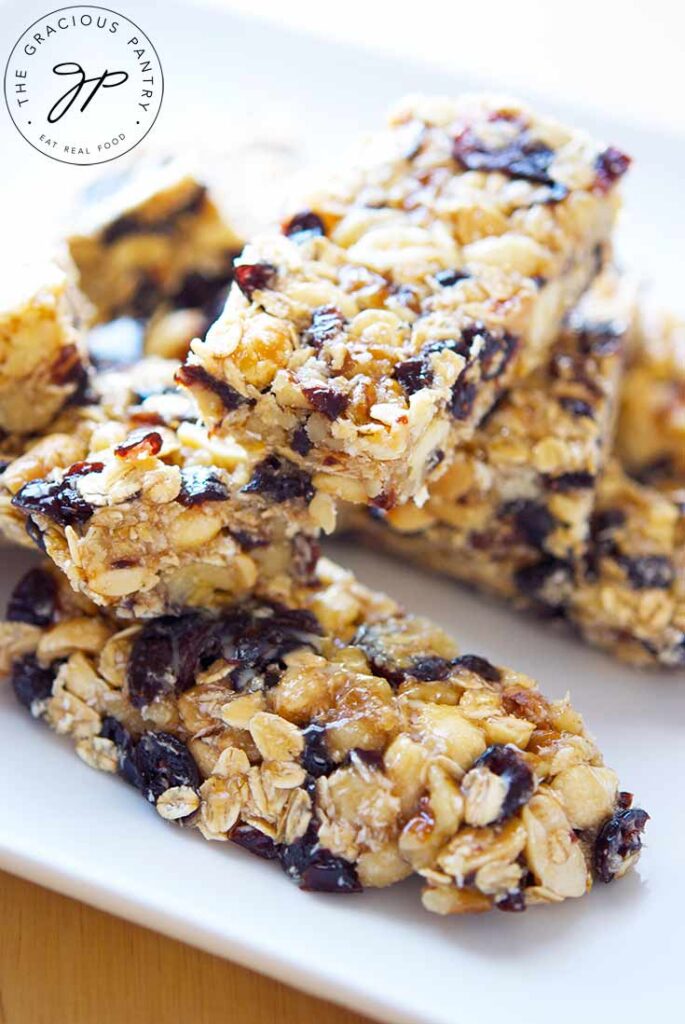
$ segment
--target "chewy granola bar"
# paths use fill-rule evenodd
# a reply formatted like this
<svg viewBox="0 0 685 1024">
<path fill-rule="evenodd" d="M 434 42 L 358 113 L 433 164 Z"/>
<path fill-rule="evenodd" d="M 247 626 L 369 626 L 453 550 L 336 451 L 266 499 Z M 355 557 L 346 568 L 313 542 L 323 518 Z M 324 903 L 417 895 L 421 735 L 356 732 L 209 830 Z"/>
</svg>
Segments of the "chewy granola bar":
<svg viewBox="0 0 685 1024">
<path fill-rule="evenodd" d="M 646 311 L 621 387 L 621 402 L 616 445 L 617 453 L 628 472 L 643 482 L 662 488 L 685 490 L 685 320 L 672 314 Z"/>
<path fill-rule="evenodd" d="M 24 520 L 28 533 L 66 575 L 72 586 L 102 606 L 115 608 L 120 615 L 148 617 L 190 606 L 220 604 L 267 585 L 271 595 L 287 593 L 293 579 L 302 583 L 310 577 L 318 554 L 315 538 L 321 528 L 331 530 L 335 521 L 333 504 L 329 496 L 317 494 L 307 473 L 283 459 L 250 451 L 227 439 L 212 439 L 196 420 L 187 397 L 172 388 L 147 394 L 115 416 L 96 405 L 85 429 L 63 440 L 48 435 L 4 471 L 5 507 Z M 145 386 L 139 368 L 122 374 L 124 385 Z"/>
<path fill-rule="evenodd" d="M 3 295 L 0 304 L 0 435 L 26 435 L 44 428 L 66 403 L 74 399 L 82 387 L 87 374 L 84 335 L 84 322 L 89 312 L 87 305 L 75 287 L 70 266 L 52 261 L 43 266 L 22 264 L 17 270 L 3 276 Z"/>
<path fill-rule="evenodd" d="M 608 242 L 618 203 L 616 184 L 629 165 L 628 157 L 510 101 L 475 97 L 460 100 L 418 99 L 406 101 L 390 119 L 389 127 L 367 145 L 360 167 L 285 222 L 282 236 L 263 236 L 244 250 L 225 311 L 202 342 L 197 341 L 179 379 L 198 399 L 203 418 L 214 431 L 259 437 L 271 450 L 300 462 L 314 473 L 316 485 L 346 499 L 391 508 L 422 492 L 424 482 L 456 447 L 466 440 L 503 391 L 541 361 L 564 316 L 596 274 Z"/>
<path fill-rule="evenodd" d="M 198 612 L 120 626 L 81 601 L 49 570 L 34 568 L 16 587 L 0 632 L 0 654 L 20 703 L 58 732 L 70 736 L 80 757 L 93 767 L 122 776 L 151 802 L 162 817 L 199 830 L 206 839 L 231 842 L 262 858 L 275 861 L 304 890 L 343 894 L 395 883 L 414 873 L 424 879 L 423 906 L 440 914 L 515 910 L 584 895 L 594 883 L 619 878 L 638 858 L 648 814 L 636 808 L 602 758 L 569 700 L 547 701 L 530 678 L 472 654 L 461 654 L 447 634 L 426 620 L 403 613 L 392 600 L 361 587 L 351 575 L 322 560 L 317 584 L 286 605 L 250 600 L 213 614 Z"/>
<path fill-rule="evenodd" d="M 513 601 L 562 608 L 574 583 L 575 564 L 585 555 L 597 483 L 611 443 L 624 350 L 633 319 L 634 288 L 610 269 L 601 274 L 572 315 L 545 364 L 509 393 L 481 426 L 472 440 L 461 447 L 443 476 L 430 487 L 428 501 L 420 508 L 412 503 L 385 513 L 351 512 L 347 522 L 371 542 Z"/>
</svg>

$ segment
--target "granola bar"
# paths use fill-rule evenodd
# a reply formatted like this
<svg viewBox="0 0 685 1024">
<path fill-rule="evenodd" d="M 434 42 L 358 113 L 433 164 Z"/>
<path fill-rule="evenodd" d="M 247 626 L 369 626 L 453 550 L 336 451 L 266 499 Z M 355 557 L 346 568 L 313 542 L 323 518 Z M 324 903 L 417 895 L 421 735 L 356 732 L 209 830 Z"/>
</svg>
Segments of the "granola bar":
<svg viewBox="0 0 685 1024">
<path fill-rule="evenodd" d="M 564 607 L 573 586 L 576 563 L 583 558 L 589 535 L 597 481 L 606 460 L 611 442 L 624 349 L 633 321 L 634 287 L 611 270 L 601 275 L 573 313 L 545 364 L 509 393 L 478 430 L 474 438 L 460 448 L 446 472 L 430 487 L 428 500 L 421 509 L 412 503 L 385 513 L 353 513 L 347 520 L 373 543 L 513 601 L 543 605 L 546 609 Z"/>
<path fill-rule="evenodd" d="M 19 702 L 58 732 L 70 736 L 80 757 L 90 766 L 122 776 L 151 802 L 162 817 L 199 830 L 206 839 L 231 842 L 260 857 L 280 863 L 287 876 L 305 890 L 342 894 L 393 884 L 414 873 L 424 880 L 423 906 L 439 914 L 511 911 L 584 895 L 594 883 L 619 878 L 638 858 L 647 816 L 620 787 L 568 699 L 548 701 L 530 678 L 474 654 L 460 654 L 453 640 L 427 620 L 403 613 L 392 600 L 363 587 L 349 574 L 322 560 L 317 584 L 286 605 L 248 600 L 214 615 L 200 612 L 120 625 L 84 604 L 48 570 L 34 568 L 16 587 L 0 632 L 0 651 Z"/>
<path fill-rule="evenodd" d="M 308 580 L 319 553 L 315 539 L 321 528 L 332 530 L 335 519 L 331 498 L 316 492 L 307 473 L 283 459 L 249 450 L 228 439 L 213 439 L 196 419 L 187 397 L 173 389 L 151 394 L 116 417 L 95 406 L 96 416 L 84 431 L 56 444 L 54 437 L 45 438 L 4 472 L 13 515 L 23 517 L 28 533 L 66 575 L 72 586 L 101 606 L 115 608 L 120 615 L 150 617 L 188 606 L 221 604 L 266 585 L 272 595 L 286 594 L 293 581 Z M 135 386 L 144 387 L 141 373 L 133 370 Z M 124 383 L 130 383 L 131 373 L 123 373 Z"/>
<path fill-rule="evenodd" d="M 261 438 L 270 450 L 297 461 L 313 472 L 316 485 L 348 500 L 390 508 L 422 493 L 426 479 L 446 465 L 452 450 L 467 440 L 504 390 L 539 364 L 558 331 L 562 318 L 596 274 L 610 235 L 618 203 L 616 184 L 630 163 L 626 156 L 507 100 L 467 98 L 461 100 L 417 99 L 406 101 L 392 117 L 388 128 L 366 146 L 361 166 L 284 223 L 283 234 L 259 237 L 243 252 L 226 308 L 203 342 L 195 342 L 179 380 L 196 395 L 204 419 L 214 431 Z"/>
<path fill-rule="evenodd" d="M 133 166 L 123 173 L 96 183 L 86 200 L 82 224 L 68 240 L 71 255 L 78 269 L 80 286 L 95 307 L 98 322 L 106 322 L 122 316 L 147 318 L 164 302 L 179 308 L 210 306 L 231 278 L 233 257 L 242 249 L 243 241 L 221 214 L 207 187 L 176 161 L 148 161 Z"/>
<path fill-rule="evenodd" d="M 642 666 L 659 665 L 670 668 L 685 669 L 685 506 L 653 488 L 630 479 L 613 459 L 605 471 L 598 489 L 587 554 L 579 566 L 578 576 L 567 611 L 567 616 L 589 642 L 610 651 L 622 660 Z"/>
<path fill-rule="evenodd" d="M 685 490 L 685 320 L 670 314 L 647 311 L 627 368 L 621 391 L 621 404 L 616 446 L 617 453 L 628 472 L 643 482 L 652 484 L 660 488 Z"/>
<path fill-rule="evenodd" d="M 86 362 L 83 325 L 88 312 L 87 305 L 75 288 L 70 267 L 51 261 L 44 266 L 21 265 L 15 273 L 7 272 L 0 310 L 0 432 L 13 435 L 24 435 L 43 429 L 65 404 L 74 398 L 82 386 L 86 375 Z"/>
</svg>

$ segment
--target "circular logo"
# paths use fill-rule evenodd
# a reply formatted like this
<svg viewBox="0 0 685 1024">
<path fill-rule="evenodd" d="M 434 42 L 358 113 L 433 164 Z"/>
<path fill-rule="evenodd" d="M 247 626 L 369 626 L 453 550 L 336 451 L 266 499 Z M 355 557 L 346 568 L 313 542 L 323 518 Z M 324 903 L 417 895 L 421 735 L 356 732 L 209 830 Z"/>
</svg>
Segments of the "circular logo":
<svg viewBox="0 0 685 1024">
<path fill-rule="evenodd" d="M 147 135 L 157 118 L 163 97 L 163 73 L 157 52 L 147 35 L 127 17 L 103 7 L 79 5 L 59 9 L 35 21 L 22 35 L 13 48 L 6 67 L 4 82 L 5 99 L 12 120 L 23 137 L 38 151 L 60 162 L 84 165 L 108 162 L 131 150 Z"/>
</svg>

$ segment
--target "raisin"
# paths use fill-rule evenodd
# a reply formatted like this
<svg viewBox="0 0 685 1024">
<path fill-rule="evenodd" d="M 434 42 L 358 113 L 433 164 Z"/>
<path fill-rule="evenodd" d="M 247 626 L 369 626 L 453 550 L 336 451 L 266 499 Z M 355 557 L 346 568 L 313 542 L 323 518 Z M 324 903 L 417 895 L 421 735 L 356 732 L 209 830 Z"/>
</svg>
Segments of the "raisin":
<svg viewBox="0 0 685 1024">
<path fill-rule="evenodd" d="M 503 896 L 495 899 L 495 907 L 501 911 L 518 913 L 526 911 L 526 904 L 524 894 L 519 890 L 514 890 L 507 893 Z"/>
<path fill-rule="evenodd" d="M 280 503 L 290 500 L 302 499 L 308 504 L 313 498 L 315 493 L 310 475 L 296 466 L 291 462 L 276 455 L 269 455 L 256 466 L 249 482 L 241 489 L 245 493 L 256 493 L 263 494 L 275 502 Z"/>
<path fill-rule="evenodd" d="M 304 836 L 289 846 L 282 847 L 280 853 L 280 861 L 285 873 L 305 891 L 333 893 L 354 893 L 363 891 L 354 865 L 340 857 L 335 856 L 329 851 L 319 845 L 316 826 L 311 825 Z"/>
<path fill-rule="evenodd" d="M 619 556 L 618 560 L 626 572 L 631 585 L 635 589 L 647 589 L 651 588 L 668 589 L 674 582 L 675 574 L 672 562 L 665 556 L 652 555 L 631 557 L 625 556 Z"/>
<path fill-rule="evenodd" d="M 210 374 L 204 367 L 194 364 L 184 364 L 176 373 L 176 382 L 192 390 L 194 386 L 202 387 L 214 393 L 221 401 L 227 411 L 233 411 L 243 404 L 254 404 L 254 401 L 240 394 L 237 390 L 227 383 L 219 380 Z"/>
<path fill-rule="evenodd" d="M 51 696 L 55 673 L 51 667 L 47 668 L 42 667 L 34 654 L 29 654 L 13 662 L 11 670 L 11 684 L 18 700 L 25 707 L 30 709 L 35 701 L 41 701 Z"/>
<path fill-rule="evenodd" d="M 430 387 L 433 382 L 433 372 L 427 360 L 420 356 L 416 356 L 399 364 L 395 367 L 393 375 L 407 395 L 411 395 L 425 387 Z"/>
<path fill-rule="evenodd" d="M 590 529 L 592 537 L 596 540 L 602 538 L 624 524 L 626 519 L 626 514 L 621 508 L 610 508 L 594 513 L 591 519 Z"/>
<path fill-rule="evenodd" d="M 309 775 L 315 778 L 329 775 L 336 766 L 330 755 L 326 742 L 326 727 L 316 723 L 312 723 L 302 731 L 305 746 L 300 760 L 302 765 Z"/>
<path fill-rule="evenodd" d="M 521 568 L 516 571 L 514 578 L 516 586 L 520 593 L 529 598 L 541 602 L 545 607 L 556 608 L 562 606 L 564 602 L 567 588 L 573 583 L 573 568 L 569 563 L 553 557 L 549 557 L 543 560 Z"/>
<path fill-rule="evenodd" d="M 211 661 L 218 653 L 218 643 L 216 637 L 216 620 L 197 611 L 178 616 L 163 616 L 147 622 L 136 636 L 130 652 L 127 669 L 129 698 L 134 707 L 140 708 L 149 704 L 158 696 L 169 694 L 179 694 L 194 685 L 196 670 L 203 660 Z"/>
<path fill-rule="evenodd" d="M 313 408 L 331 421 L 338 419 L 346 410 L 349 404 L 349 397 L 332 386 L 323 384 L 319 385 L 304 386 L 301 390 Z"/>
<path fill-rule="evenodd" d="M 99 735 L 114 743 L 117 749 L 118 765 L 118 773 L 131 785 L 138 789 L 142 788 L 141 776 L 136 763 L 135 754 L 135 744 L 128 730 L 116 719 L 111 716 L 107 716 L 103 719 Z"/>
<path fill-rule="evenodd" d="M 291 446 L 293 450 L 303 457 L 307 455 L 313 446 L 306 429 L 306 425 L 300 425 L 294 430 L 291 441 Z"/>
<path fill-rule="evenodd" d="M 462 280 L 470 278 L 471 274 L 466 271 L 453 269 L 446 269 L 440 271 L 435 274 L 435 281 L 442 287 L 448 287 L 453 285 Z"/>
<path fill-rule="evenodd" d="M 615 147 L 609 147 L 596 157 L 595 165 L 596 173 L 594 186 L 598 191 L 605 193 L 626 173 L 632 161 L 630 157 Z"/>
<path fill-rule="evenodd" d="M 187 786 L 197 790 L 200 784 L 200 775 L 196 762 L 185 745 L 173 735 L 163 732 L 144 732 L 135 747 L 135 763 L 140 775 L 140 790 L 149 802 L 155 803 L 162 794 L 172 787 Z"/>
<path fill-rule="evenodd" d="M 563 493 L 574 490 L 581 489 L 591 489 L 595 483 L 595 476 L 591 472 L 585 471 L 576 471 L 562 474 L 555 476 L 547 476 L 545 479 L 545 485 L 548 490 L 557 493 Z"/>
<path fill-rule="evenodd" d="M 621 347 L 624 335 L 622 329 L 613 321 L 600 321 L 590 324 L 585 324 L 579 334 L 579 343 L 581 350 L 585 353 L 600 356 L 612 354 Z"/>
<path fill-rule="evenodd" d="M 267 688 L 276 684 L 285 665 L 284 660 L 289 653 L 302 648 L 317 649 L 320 627 L 315 617 L 308 611 L 287 609 L 282 607 L 265 605 L 251 610 L 237 610 L 222 617 L 217 625 L 216 632 L 220 653 L 225 660 L 235 665 L 230 674 L 230 680 L 235 690 L 242 691 L 255 685 L 255 680 L 260 681 Z"/>
<path fill-rule="evenodd" d="M 484 380 L 490 380 L 498 378 L 506 369 L 518 346 L 518 339 L 507 332 L 503 332 L 500 337 L 488 331 L 481 323 L 475 323 L 462 331 L 462 336 L 470 350 L 475 339 L 482 339 L 482 345 L 478 357 L 481 367 L 481 375 Z"/>
<path fill-rule="evenodd" d="M 495 683 L 500 682 L 502 677 L 500 669 L 495 666 L 486 659 L 482 657 L 470 654 L 466 654 L 456 658 L 452 663 L 453 667 L 458 669 L 463 668 L 478 675 L 487 681 Z"/>
<path fill-rule="evenodd" d="M 176 500 L 181 504 L 187 507 L 192 507 L 204 502 L 228 500 L 230 494 L 227 485 L 221 478 L 217 470 L 212 467 L 198 466 L 187 467 L 181 470 L 181 487 Z"/>
<path fill-rule="evenodd" d="M 426 655 L 415 659 L 406 673 L 421 681 L 437 681 L 446 679 L 451 672 L 453 663 L 450 660 L 437 656 Z"/>
<path fill-rule="evenodd" d="M 315 308 L 312 312 L 310 325 L 303 335 L 303 343 L 311 346 L 318 350 L 324 345 L 339 338 L 343 334 L 346 323 L 345 318 L 337 308 L 331 305 L 324 305 Z"/>
<path fill-rule="evenodd" d="M 279 858 L 280 847 L 273 839 L 253 826 L 243 823 L 237 823 L 229 834 L 230 840 L 250 853 L 262 859 L 273 860 Z"/>
<path fill-rule="evenodd" d="M 32 519 L 27 518 L 25 525 L 25 531 L 31 540 L 41 551 L 45 551 L 45 543 L 43 533 L 36 523 L 34 523 Z"/>
<path fill-rule="evenodd" d="M 544 549 L 545 542 L 557 525 L 556 520 L 544 504 L 526 499 L 518 499 L 501 505 L 499 512 L 501 516 L 511 516 L 517 533 L 529 544 L 541 550 Z"/>
<path fill-rule="evenodd" d="M 172 297 L 172 304 L 179 309 L 183 308 L 200 309 L 205 310 L 213 321 L 219 314 L 227 288 L 233 278 L 232 255 L 227 257 L 227 266 L 223 272 L 211 275 L 206 274 L 196 271 L 189 272 L 183 279 L 179 287 Z"/>
<path fill-rule="evenodd" d="M 271 289 L 276 281 L 278 270 L 273 264 L 266 262 L 252 264 L 242 264 L 234 267 L 234 278 L 237 285 L 246 297 L 251 300 L 255 291 Z"/>
<path fill-rule="evenodd" d="M 480 171 L 498 171 L 512 178 L 520 178 L 536 183 L 552 186 L 557 185 L 548 172 L 555 156 L 554 151 L 543 143 L 534 141 L 526 130 L 522 131 L 517 138 L 505 145 L 495 149 L 490 149 L 475 134 L 471 128 L 465 128 L 453 141 L 452 156 L 464 169 Z M 567 191 L 562 185 L 557 187 L 557 198 L 565 198 Z"/>
<path fill-rule="evenodd" d="M 473 768 L 484 767 L 501 778 L 507 785 L 507 791 L 496 823 L 501 823 L 509 818 L 530 799 L 536 787 L 533 773 L 519 752 L 513 746 L 496 744 L 486 749 L 474 763 Z"/>
<path fill-rule="evenodd" d="M 593 410 L 591 405 L 587 402 L 579 398 L 571 396 L 563 396 L 558 400 L 561 407 L 571 415 L 575 417 L 586 417 L 593 418 Z"/>
<path fill-rule="evenodd" d="M 55 579 L 51 574 L 40 568 L 34 568 L 26 573 L 14 588 L 8 603 L 6 615 L 7 620 L 29 623 L 38 626 L 47 626 L 53 622 L 57 608 L 58 593 Z"/>
<path fill-rule="evenodd" d="M 466 420 L 471 413 L 477 396 L 477 389 L 476 385 L 468 380 L 465 375 L 465 371 L 463 369 L 452 388 L 450 404 L 450 410 L 455 419 L 460 420 Z"/>
<path fill-rule="evenodd" d="M 323 221 L 317 214 L 312 211 L 302 211 L 294 216 L 287 222 L 283 226 L 282 230 L 285 235 L 292 238 L 297 242 L 304 241 L 312 237 L 321 236 L 326 236 L 325 227 Z"/>
<path fill-rule="evenodd" d="M 84 499 L 73 484 L 69 473 L 61 481 L 33 480 L 25 484 L 12 499 L 12 505 L 24 512 L 40 513 L 60 526 L 77 526 L 85 524 L 94 513 L 94 507 Z"/>
<path fill-rule="evenodd" d="M 601 882 L 608 883 L 620 872 L 625 861 L 639 853 L 642 847 L 642 834 L 650 816 L 642 809 L 623 809 L 618 811 L 602 826 L 595 842 L 593 864 L 595 875 Z"/>
</svg>

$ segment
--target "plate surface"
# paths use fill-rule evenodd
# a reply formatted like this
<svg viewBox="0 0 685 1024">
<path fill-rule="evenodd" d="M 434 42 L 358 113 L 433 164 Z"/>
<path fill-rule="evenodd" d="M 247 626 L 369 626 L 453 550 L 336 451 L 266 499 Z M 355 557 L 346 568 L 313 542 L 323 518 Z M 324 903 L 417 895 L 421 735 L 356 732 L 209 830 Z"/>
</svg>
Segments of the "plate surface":
<svg viewBox="0 0 685 1024">
<path fill-rule="evenodd" d="M 627 669 L 555 632 L 470 595 L 455 586 L 338 543 L 330 551 L 371 585 L 387 589 L 412 611 L 431 616 L 453 632 L 464 651 L 474 651 L 540 678 L 545 694 L 559 698 L 569 689 L 623 783 L 652 814 L 646 849 L 638 871 L 614 886 L 598 886 L 588 898 L 517 915 L 494 914 L 472 919 L 439 919 L 422 911 L 415 883 L 347 899 L 301 894 L 277 869 L 227 845 L 210 844 L 164 823 L 123 783 L 87 769 L 65 743 L 18 709 L 6 687 L 0 689 L 0 743 L 4 798 L 0 826 L 1 867 L 316 993 L 393 1022 L 448 1024 L 525 1020 L 530 1024 L 575 1024 L 582 1014 L 618 1016 L 624 1024 L 669 1018 L 676 993 L 682 991 L 685 836 L 681 807 L 685 762 L 685 681 Z M 359 127 L 372 126 L 389 99 L 411 89 L 453 91 L 475 84 L 327 44 L 216 13 L 165 6 L 163 20 L 152 4 L 136 3 L 134 13 L 160 50 L 168 87 L 159 130 L 181 139 L 188 109 L 209 134 L 229 129 L 231 116 L 277 104 L 301 128 L 312 157 L 329 155 Z M 682 142 L 602 122 L 597 113 L 558 111 L 609 137 L 637 156 L 621 250 L 655 280 L 662 296 L 682 306 L 683 207 L 678 169 L 685 161 Z M 54 169 L 17 139 L 7 147 L 33 183 Z M 29 562 L 29 555 L 1 549 L 3 597 Z M 28 190 L 22 200 L 28 213 L 37 194 Z"/>
</svg>

